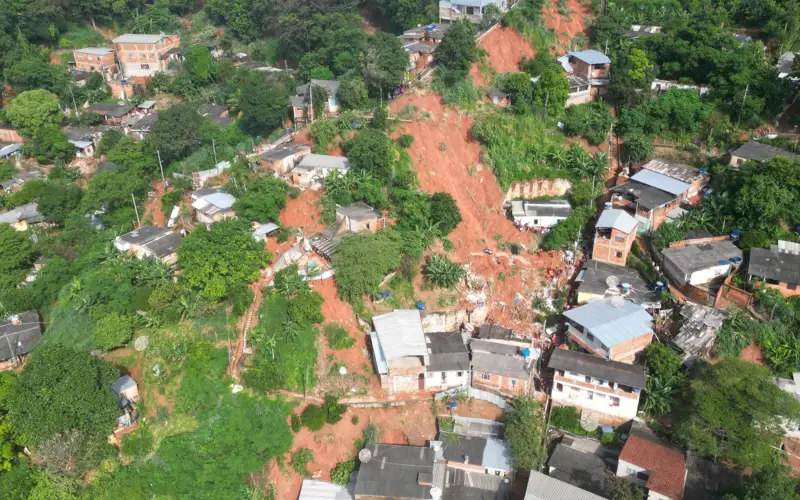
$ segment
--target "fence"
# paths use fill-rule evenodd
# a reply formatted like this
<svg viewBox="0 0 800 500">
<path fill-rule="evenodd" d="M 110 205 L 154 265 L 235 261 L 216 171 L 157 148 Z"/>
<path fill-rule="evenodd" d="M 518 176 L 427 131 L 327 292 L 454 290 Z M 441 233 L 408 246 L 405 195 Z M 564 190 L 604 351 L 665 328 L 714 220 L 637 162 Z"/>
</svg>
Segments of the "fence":
<svg viewBox="0 0 800 500">
<path fill-rule="evenodd" d="M 503 397 L 492 393 L 469 387 L 467 388 L 460 388 L 456 387 L 436 394 L 434 399 L 439 400 L 447 399 L 465 391 L 468 397 L 482 400 L 493 404 L 504 410 L 507 410 L 508 405 Z"/>
</svg>

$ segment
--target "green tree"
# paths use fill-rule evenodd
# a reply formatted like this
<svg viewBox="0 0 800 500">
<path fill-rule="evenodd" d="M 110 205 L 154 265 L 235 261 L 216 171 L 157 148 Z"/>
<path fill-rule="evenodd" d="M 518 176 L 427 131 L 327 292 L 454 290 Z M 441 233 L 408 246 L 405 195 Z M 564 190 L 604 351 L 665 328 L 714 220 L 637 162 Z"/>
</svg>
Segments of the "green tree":
<svg viewBox="0 0 800 500">
<path fill-rule="evenodd" d="M 211 56 L 208 47 L 201 45 L 196 45 L 187 50 L 185 57 L 185 68 L 193 83 L 197 85 L 204 85 L 214 76 L 214 61 Z"/>
<path fill-rule="evenodd" d="M 17 380 L 8 398 L 8 418 L 13 428 L 26 438 L 27 446 L 35 451 L 47 441 L 57 436 L 74 431 L 78 433 L 77 449 L 71 451 L 90 467 L 94 466 L 109 450 L 106 439 L 119 413 L 118 403 L 109 386 L 119 377 L 119 372 L 114 365 L 103 360 L 61 344 L 40 345 L 29 358 L 24 370 Z"/>
<path fill-rule="evenodd" d="M 7 400 L 12 390 L 13 385 L 17 377 L 15 372 L 0 372 L 0 476 L 11 469 L 14 460 L 22 456 L 21 449 L 22 442 L 21 437 L 13 430 L 6 417 L 8 411 Z"/>
<path fill-rule="evenodd" d="M 271 255 L 263 249 L 263 245 L 252 239 L 250 223 L 240 219 L 230 219 L 213 223 L 208 231 L 203 227 L 191 232 L 182 242 L 178 250 L 179 261 L 183 271 L 182 276 L 191 287 L 200 291 L 200 296 L 210 299 L 217 300 L 224 298 L 233 289 L 257 279 L 261 268 L 271 259 Z"/>
<path fill-rule="evenodd" d="M 38 203 L 38 210 L 45 219 L 58 225 L 63 226 L 69 214 L 77 210 L 80 206 L 83 195 L 83 190 L 78 186 L 72 183 L 68 183 L 57 181 L 50 181 L 44 187 L 40 195 Z"/>
<path fill-rule="evenodd" d="M 607 493 L 610 500 L 644 500 L 645 496 L 644 491 L 624 478 L 611 476 L 608 480 L 606 487 Z"/>
<path fill-rule="evenodd" d="M 99 349 L 108 350 L 123 346 L 132 338 L 134 327 L 132 319 L 127 316 L 112 313 L 98 320 L 92 335 L 93 345 Z"/>
<path fill-rule="evenodd" d="M 363 57 L 362 68 L 362 73 L 364 80 L 371 95 L 378 96 L 394 90 L 402 84 L 409 59 L 408 53 L 403 48 L 398 38 L 388 33 L 380 31 L 367 39 L 367 48 Z"/>
<path fill-rule="evenodd" d="M 26 156 L 35 158 L 39 163 L 44 164 L 52 163 L 65 164 L 72 160 L 75 154 L 75 147 L 69 141 L 65 135 L 57 125 L 45 125 L 34 132 L 32 140 L 24 145 L 22 151 Z"/>
<path fill-rule="evenodd" d="M 26 233 L 17 231 L 7 224 L 0 224 L 0 289 L 12 287 L 24 280 L 25 276 L 30 269 L 36 257 L 35 249 L 33 244 Z"/>
<path fill-rule="evenodd" d="M 348 158 L 350 169 L 368 173 L 387 182 L 393 174 L 394 152 L 392 141 L 384 132 L 371 128 L 361 130 L 350 140 L 343 144 L 343 149 Z"/>
<path fill-rule="evenodd" d="M 240 123 L 242 127 L 247 133 L 257 136 L 266 136 L 281 126 L 286 116 L 289 102 L 287 94 L 279 88 L 266 89 L 258 85 L 252 83 L 243 87 L 240 107 L 243 117 Z"/>
<path fill-rule="evenodd" d="M 287 184 L 279 179 L 269 178 L 265 178 L 259 180 L 247 189 L 249 190 L 235 202 L 233 208 L 238 217 L 248 220 L 263 222 L 273 221 L 274 222 L 278 221 L 280 213 L 285 207 L 288 189 Z"/>
<path fill-rule="evenodd" d="M 462 221 L 462 217 L 454 199 L 449 193 L 443 192 L 435 192 L 430 199 L 430 205 L 431 221 L 438 229 L 440 235 L 446 236 L 452 232 Z"/>
<path fill-rule="evenodd" d="M 457 80 L 466 76 L 472 64 L 477 58 L 478 49 L 475 39 L 475 27 L 469 20 L 460 20 L 451 24 L 450 28 L 446 31 L 439 45 L 437 45 L 434 54 L 434 59 L 439 66 L 449 73 L 453 73 L 453 78 Z"/>
<path fill-rule="evenodd" d="M 332 264 L 336 271 L 336 279 L 338 292 L 341 297 L 351 302 L 358 300 L 364 295 L 373 292 L 379 285 L 386 273 L 398 268 L 401 263 L 400 243 L 396 234 L 389 230 L 383 230 L 376 233 L 363 233 L 348 237 L 340 241 L 332 258 Z"/>
<path fill-rule="evenodd" d="M 364 81 L 361 77 L 357 77 L 353 76 L 342 80 L 340 86 L 338 93 L 338 97 L 344 109 L 357 109 L 361 108 L 366 104 L 367 98 L 367 90 Z"/>
<path fill-rule="evenodd" d="M 678 415 L 677 435 L 686 445 L 704 455 L 715 455 L 733 462 L 742 467 L 751 467 L 758 469 L 769 464 L 775 453 L 774 446 L 784 434 L 783 426 L 786 421 L 797 422 L 800 418 L 800 403 L 773 383 L 770 372 L 765 368 L 736 358 L 724 358 L 715 365 L 699 365 L 690 383 L 686 399 Z"/>
<path fill-rule="evenodd" d="M 15 97 L 8 106 L 6 110 L 6 116 L 10 123 L 25 137 L 33 137 L 34 133 L 45 125 L 58 125 L 63 117 L 57 96 L 45 90 L 39 89 L 23 92 Z"/>
<path fill-rule="evenodd" d="M 800 496 L 797 492 L 797 480 L 790 475 L 794 472 L 777 458 L 764 467 L 753 473 L 743 477 L 740 491 L 735 495 L 729 495 L 739 500 L 800 500 Z M 729 499 L 726 495 L 725 500 Z"/>
<path fill-rule="evenodd" d="M 200 130 L 203 119 L 194 107 L 185 103 L 181 103 L 171 106 L 165 111 L 158 112 L 158 119 L 152 127 L 148 137 L 148 141 L 152 150 L 160 151 L 162 160 L 166 163 L 183 158 L 198 148 L 202 142 Z"/>
<path fill-rule="evenodd" d="M 510 447 L 515 469 L 536 470 L 546 461 L 546 451 L 542 444 L 544 423 L 541 407 L 537 400 L 528 396 L 521 396 L 514 399 L 511 404 L 514 411 L 504 413 L 505 439 Z"/>
<path fill-rule="evenodd" d="M 677 353 L 665 345 L 656 341 L 645 349 L 645 358 L 649 373 L 646 389 L 646 397 L 642 408 L 645 413 L 652 416 L 662 416 L 670 412 L 678 395 L 682 393 L 685 381 L 685 377 L 681 371 L 682 361 Z"/>
<path fill-rule="evenodd" d="M 503 81 L 502 87 L 504 91 L 508 93 L 512 104 L 519 110 L 523 111 L 527 110 L 532 98 L 532 88 L 531 77 L 528 73 L 522 72 L 508 74 Z"/>
<path fill-rule="evenodd" d="M 562 73 L 560 68 L 554 65 L 547 68 L 540 74 L 539 79 L 533 86 L 532 93 L 532 103 L 539 106 L 547 105 L 548 117 L 557 117 L 563 114 L 566 101 L 569 96 L 569 84 L 567 79 Z"/>
</svg>

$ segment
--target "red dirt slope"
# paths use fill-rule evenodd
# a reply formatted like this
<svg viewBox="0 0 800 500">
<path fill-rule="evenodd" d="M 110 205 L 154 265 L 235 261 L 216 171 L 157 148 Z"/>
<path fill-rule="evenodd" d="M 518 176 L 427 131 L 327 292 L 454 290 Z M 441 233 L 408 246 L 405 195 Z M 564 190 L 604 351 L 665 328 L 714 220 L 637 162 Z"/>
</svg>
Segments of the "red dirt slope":
<svg viewBox="0 0 800 500">
<path fill-rule="evenodd" d="M 578 0 L 567 0 L 567 6 L 570 11 L 570 16 L 567 18 L 559 14 L 558 9 L 558 0 L 551 0 L 548 6 L 544 7 L 545 27 L 555 30 L 560 46 L 565 49 L 579 49 L 583 47 L 571 47 L 571 44 L 576 34 L 581 33 L 586 34 L 586 30 L 584 18 L 592 14 L 591 6 L 591 2 L 582 3 Z"/>
<path fill-rule="evenodd" d="M 490 68 L 499 74 L 510 72 L 519 71 L 520 60 L 524 57 L 530 58 L 534 56 L 534 51 L 530 43 L 515 31 L 509 28 L 497 28 L 480 40 L 479 46 L 488 52 L 487 63 Z M 470 72 L 476 85 L 480 86 L 489 84 L 475 63 Z"/>
</svg>

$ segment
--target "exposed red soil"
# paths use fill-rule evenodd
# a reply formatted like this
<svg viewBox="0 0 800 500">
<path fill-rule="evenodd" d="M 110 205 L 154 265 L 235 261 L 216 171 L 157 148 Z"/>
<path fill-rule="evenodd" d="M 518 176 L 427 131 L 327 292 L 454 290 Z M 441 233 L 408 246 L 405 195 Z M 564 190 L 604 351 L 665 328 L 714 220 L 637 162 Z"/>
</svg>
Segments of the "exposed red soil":
<svg viewBox="0 0 800 500">
<path fill-rule="evenodd" d="M 143 220 L 152 215 L 153 224 L 159 227 L 165 227 L 165 215 L 162 206 L 161 199 L 165 192 L 163 183 L 159 182 L 153 182 L 153 187 L 156 191 L 156 195 L 147 201 L 142 219 Z"/>
<path fill-rule="evenodd" d="M 306 235 L 312 235 L 326 228 L 320 221 L 322 211 L 321 202 L 322 195 L 320 191 L 308 190 L 304 190 L 296 199 L 288 198 L 286 208 L 280 213 L 280 221 L 283 226 L 294 228 L 303 228 Z"/>
<path fill-rule="evenodd" d="M 509 327 L 530 328 L 530 322 L 517 317 L 511 312 L 513 300 L 519 293 L 529 311 L 527 295 L 540 287 L 541 274 L 548 268 L 562 268 L 560 255 L 546 253 L 541 256 L 534 252 L 513 256 L 499 250 L 497 240 L 509 243 L 519 243 L 530 249 L 537 248 L 537 236 L 528 232 L 520 232 L 504 214 L 502 208 L 504 195 L 491 170 L 480 163 L 480 145 L 470 135 L 473 118 L 443 107 L 439 97 L 433 94 L 413 95 L 409 93 L 391 103 L 390 110 L 397 111 L 409 104 L 430 112 L 433 118 L 402 124 L 397 133 L 410 133 L 416 138 L 409 150 L 412 162 L 417 170 L 421 189 L 430 193 L 443 191 L 453 195 L 464 220 L 448 237 L 455 245 L 456 260 L 470 264 L 471 270 L 486 278 L 495 278 L 493 289 L 489 290 L 492 320 L 502 322 Z M 483 253 L 486 246 L 496 253 L 490 256 Z"/>
<path fill-rule="evenodd" d="M 557 36 L 558 43 L 562 48 L 567 49 L 575 48 L 579 49 L 583 47 L 571 47 L 573 40 L 578 33 L 586 33 L 585 28 L 584 17 L 592 15 L 591 2 L 582 3 L 578 0 L 567 0 L 567 6 L 570 10 L 570 14 L 568 18 L 559 14 L 558 9 L 558 0 L 551 0 L 543 10 L 546 28 L 554 30 Z"/>
<path fill-rule="evenodd" d="M 449 410 L 445 407 L 446 402 L 442 401 L 437 404 L 439 416 L 458 416 L 500 421 L 503 413 L 503 410 L 493 404 L 486 401 L 476 399 L 472 399 L 467 402 L 458 404 L 456 410 Z"/>
<path fill-rule="evenodd" d="M 325 481 L 330 481 L 330 471 L 337 463 L 354 458 L 356 454 L 355 441 L 361 439 L 364 428 L 370 423 L 376 424 L 380 431 L 380 443 L 423 446 L 435 436 L 435 422 L 429 402 L 421 402 L 393 408 L 349 408 L 340 422 L 332 426 L 328 425 L 318 432 L 310 432 L 306 427 L 294 436 L 292 452 L 304 447 L 313 451 L 315 461 L 309 464 L 309 470 L 314 478 Z M 283 499 L 297 498 L 302 480 L 289 466 L 290 457 L 287 453 L 285 460 L 287 470 L 285 475 L 275 463 L 268 464 L 265 468 L 276 489 L 276 498 Z M 358 423 L 354 425 L 351 420 L 354 416 L 358 417 Z M 299 414 L 303 407 L 298 407 L 294 412 Z"/>
<path fill-rule="evenodd" d="M 743 349 L 740 355 L 743 360 L 763 366 L 767 365 L 764 360 L 762 351 L 760 346 L 754 342 L 750 344 L 750 345 Z"/>
<path fill-rule="evenodd" d="M 523 57 L 532 58 L 535 54 L 532 45 L 517 32 L 509 28 L 497 28 L 483 37 L 479 42 L 479 46 L 489 52 L 485 62 L 496 73 L 500 74 L 519 71 L 519 64 Z M 478 65 L 474 64 L 471 69 L 470 73 L 476 85 L 482 86 L 490 83 L 480 71 Z"/>
</svg>

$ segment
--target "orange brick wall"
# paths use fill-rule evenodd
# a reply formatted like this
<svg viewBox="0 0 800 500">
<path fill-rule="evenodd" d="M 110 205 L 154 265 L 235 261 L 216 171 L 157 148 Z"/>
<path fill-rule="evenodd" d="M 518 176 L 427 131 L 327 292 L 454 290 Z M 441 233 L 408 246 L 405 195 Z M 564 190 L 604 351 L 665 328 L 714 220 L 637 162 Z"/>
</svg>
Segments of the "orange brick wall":
<svg viewBox="0 0 800 500">
<path fill-rule="evenodd" d="M 654 334 L 650 333 L 645 335 L 614 346 L 610 350 L 610 359 L 616 361 L 627 363 L 634 363 L 636 355 L 648 346 L 652 341 Z"/>
<path fill-rule="evenodd" d="M 84 53 L 79 50 L 74 50 L 74 56 L 77 70 L 88 72 L 99 72 L 101 68 L 115 72 L 117 72 L 115 54 L 112 52 L 103 56 L 99 56 L 91 54 Z"/>
<path fill-rule="evenodd" d="M 608 239 L 599 237 L 597 233 L 595 235 L 592 256 L 593 259 L 612 264 L 621 266 L 625 266 L 628 254 L 635 239 L 636 233 L 627 234 L 616 229 L 612 229 L 610 238 Z M 616 237 L 622 237 L 625 241 L 616 241 Z M 621 256 L 617 257 L 616 252 L 620 252 Z"/>
<path fill-rule="evenodd" d="M 473 371 L 473 386 L 481 386 L 505 393 L 516 394 L 521 394 L 527 392 L 528 383 L 528 379 L 514 379 L 509 377 L 478 371 Z M 488 375 L 490 380 L 484 380 L 481 375 Z M 512 386 L 512 380 L 517 380 L 517 387 Z"/>
<path fill-rule="evenodd" d="M 674 242 L 669 245 L 669 248 L 683 248 L 687 246 L 701 244 L 730 240 L 730 235 L 722 235 L 720 236 L 711 237 L 703 238 L 699 238 L 683 240 Z"/>
<path fill-rule="evenodd" d="M 16 130 L 12 128 L 8 128 L 0 127 L 0 142 L 23 142 L 23 139 Z"/>
</svg>

